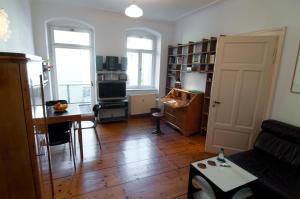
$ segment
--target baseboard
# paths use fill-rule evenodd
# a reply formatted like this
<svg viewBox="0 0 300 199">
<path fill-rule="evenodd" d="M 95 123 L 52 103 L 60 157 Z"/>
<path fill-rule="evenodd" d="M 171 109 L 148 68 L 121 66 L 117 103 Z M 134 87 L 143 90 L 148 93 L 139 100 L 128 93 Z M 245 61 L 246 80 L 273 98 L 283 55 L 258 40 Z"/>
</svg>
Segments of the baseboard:
<svg viewBox="0 0 300 199">
<path fill-rule="evenodd" d="M 129 118 L 133 118 L 132 119 L 136 118 L 147 117 L 151 117 L 151 113 L 145 113 L 143 114 L 129 115 Z"/>
</svg>

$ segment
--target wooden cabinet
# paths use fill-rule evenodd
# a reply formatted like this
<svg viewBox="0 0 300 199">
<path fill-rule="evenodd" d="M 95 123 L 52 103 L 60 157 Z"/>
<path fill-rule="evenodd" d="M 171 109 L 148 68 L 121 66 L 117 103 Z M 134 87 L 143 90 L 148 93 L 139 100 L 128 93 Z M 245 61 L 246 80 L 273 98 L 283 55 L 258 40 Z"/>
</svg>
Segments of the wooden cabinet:
<svg viewBox="0 0 300 199">
<path fill-rule="evenodd" d="M 201 128 L 201 121 L 203 97 L 203 93 L 196 93 L 180 89 L 172 89 L 167 96 L 161 99 L 165 106 L 164 111 L 166 121 L 174 127 L 183 133 L 183 135 L 188 136 L 196 132 L 200 132 Z"/>
<path fill-rule="evenodd" d="M 44 166 L 50 166 L 50 158 L 44 158 L 43 163 L 43 168 L 36 153 L 35 134 L 35 127 L 33 121 L 34 113 L 31 111 L 34 105 L 42 105 L 42 81 L 41 77 L 42 71 L 42 60 L 38 57 L 30 57 L 24 54 L 8 53 L 0 53 L 0 102 L 1 106 L 0 119 L 0 156 L 1 160 L 0 169 L 0 194 L 1 198 L 26 198 L 30 199 L 41 198 L 53 198 L 53 191 L 51 171 L 49 175 L 49 169 Z"/>
</svg>

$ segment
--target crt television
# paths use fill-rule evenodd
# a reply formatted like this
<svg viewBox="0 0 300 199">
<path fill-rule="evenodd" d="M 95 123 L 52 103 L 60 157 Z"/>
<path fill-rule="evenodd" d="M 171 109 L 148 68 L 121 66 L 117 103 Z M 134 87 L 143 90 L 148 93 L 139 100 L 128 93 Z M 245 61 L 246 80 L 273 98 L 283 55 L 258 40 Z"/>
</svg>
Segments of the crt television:
<svg viewBox="0 0 300 199">
<path fill-rule="evenodd" d="M 126 96 L 126 82 L 124 81 L 100 81 L 102 82 L 98 82 L 98 98 L 99 100 L 112 99 L 124 99 Z"/>
</svg>

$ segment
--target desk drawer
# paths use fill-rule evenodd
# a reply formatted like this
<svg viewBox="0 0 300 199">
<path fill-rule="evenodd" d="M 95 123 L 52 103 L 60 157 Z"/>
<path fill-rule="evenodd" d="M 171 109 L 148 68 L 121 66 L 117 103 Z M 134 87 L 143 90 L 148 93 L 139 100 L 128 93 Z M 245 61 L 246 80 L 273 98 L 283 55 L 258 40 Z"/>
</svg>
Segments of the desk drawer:
<svg viewBox="0 0 300 199">
<path fill-rule="evenodd" d="M 165 110 L 164 108 L 165 112 L 166 113 L 167 113 L 174 116 L 175 118 L 176 110 L 168 106 L 165 106 Z"/>
<path fill-rule="evenodd" d="M 177 121 L 176 117 L 168 113 L 165 113 L 165 119 L 169 122 L 174 124 L 177 125 Z"/>
</svg>

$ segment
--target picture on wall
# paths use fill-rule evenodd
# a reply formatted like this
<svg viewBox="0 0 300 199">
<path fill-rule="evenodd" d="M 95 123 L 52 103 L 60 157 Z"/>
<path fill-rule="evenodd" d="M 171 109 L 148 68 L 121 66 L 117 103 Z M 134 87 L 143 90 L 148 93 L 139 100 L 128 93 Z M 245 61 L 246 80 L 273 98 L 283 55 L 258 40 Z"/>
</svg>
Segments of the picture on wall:
<svg viewBox="0 0 300 199">
<path fill-rule="evenodd" d="M 299 44 L 297 54 L 296 62 L 295 66 L 293 79 L 291 87 L 291 92 L 296 93 L 300 93 L 300 41 Z"/>
</svg>

